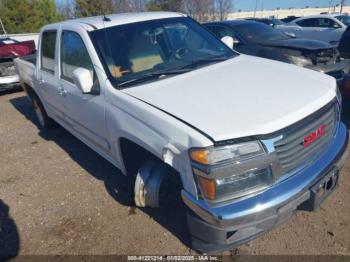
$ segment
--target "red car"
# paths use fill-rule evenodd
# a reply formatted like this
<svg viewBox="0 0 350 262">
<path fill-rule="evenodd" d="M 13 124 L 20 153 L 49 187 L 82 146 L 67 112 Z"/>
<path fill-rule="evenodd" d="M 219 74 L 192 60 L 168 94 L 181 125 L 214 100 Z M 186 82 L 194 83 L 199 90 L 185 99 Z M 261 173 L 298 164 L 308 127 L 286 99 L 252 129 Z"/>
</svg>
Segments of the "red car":
<svg viewBox="0 0 350 262">
<path fill-rule="evenodd" d="M 35 53 L 35 43 L 33 40 L 21 42 L 10 38 L 4 38 L 0 40 L 0 93 L 7 90 L 11 89 L 16 86 L 19 80 L 13 61 L 14 58 L 25 56 Z"/>
<path fill-rule="evenodd" d="M 35 43 L 33 40 L 20 42 L 13 39 L 7 38 L 3 38 L 5 39 L 0 39 L 0 59 L 12 59 L 18 57 L 25 56 L 34 53 L 35 49 Z"/>
</svg>

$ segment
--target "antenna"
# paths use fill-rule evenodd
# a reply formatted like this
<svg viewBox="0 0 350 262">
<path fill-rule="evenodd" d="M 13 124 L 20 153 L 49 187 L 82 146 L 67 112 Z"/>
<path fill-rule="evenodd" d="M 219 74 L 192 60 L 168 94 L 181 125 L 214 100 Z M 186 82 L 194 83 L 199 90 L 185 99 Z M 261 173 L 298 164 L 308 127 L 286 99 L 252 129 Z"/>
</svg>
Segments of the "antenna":
<svg viewBox="0 0 350 262">
<path fill-rule="evenodd" d="M 255 4 L 254 17 L 255 19 L 257 10 L 258 4 L 258 0 L 256 0 Z"/>
<path fill-rule="evenodd" d="M 105 22 L 109 22 L 112 20 L 106 16 L 104 12 L 103 13 L 103 21 Z"/>
</svg>

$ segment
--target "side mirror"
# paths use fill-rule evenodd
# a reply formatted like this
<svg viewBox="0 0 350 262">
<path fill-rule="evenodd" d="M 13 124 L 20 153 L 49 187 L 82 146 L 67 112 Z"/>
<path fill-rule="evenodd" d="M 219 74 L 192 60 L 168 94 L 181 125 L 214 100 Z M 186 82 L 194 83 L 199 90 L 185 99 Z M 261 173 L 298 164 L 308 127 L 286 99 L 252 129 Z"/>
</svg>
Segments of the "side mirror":
<svg viewBox="0 0 350 262">
<path fill-rule="evenodd" d="M 239 40 L 234 38 L 230 36 L 225 36 L 221 38 L 221 41 L 225 44 L 231 49 L 233 49 L 234 45 L 240 43 L 240 41 Z"/>
<path fill-rule="evenodd" d="M 333 27 L 334 29 L 338 29 L 342 27 L 337 23 L 334 23 Z"/>
<path fill-rule="evenodd" d="M 78 68 L 73 71 L 73 80 L 74 82 L 81 91 L 83 94 L 90 93 L 92 90 L 93 84 L 93 80 L 91 74 L 89 70 L 84 68 Z"/>
</svg>

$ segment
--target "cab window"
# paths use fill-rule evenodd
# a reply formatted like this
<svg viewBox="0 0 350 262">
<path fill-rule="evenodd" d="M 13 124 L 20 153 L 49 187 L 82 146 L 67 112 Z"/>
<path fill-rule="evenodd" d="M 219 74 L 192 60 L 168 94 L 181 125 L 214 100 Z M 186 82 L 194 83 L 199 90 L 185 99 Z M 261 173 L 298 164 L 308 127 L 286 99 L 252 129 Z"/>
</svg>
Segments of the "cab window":
<svg viewBox="0 0 350 262">
<path fill-rule="evenodd" d="M 305 20 L 301 20 L 297 22 L 296 22 L 299 26 L 304 27 L 316 27 L 317 25 L 317 19 L 303 19 Z"/>
<path fill-rule="evenodd" d="M 41 48 L 41 69 L 48 72 L 53 74 L 54 73 L 55 63 L 55 56 L 56 42 L 57 32 L 55 31 L 47 31 L 42 33 Z"/>
<path fill-rule="evenodd" d="M 79 34 L 71 31 L 63 31 L 61 39 L 61 78 L 73 83 L 73 71 L 78 68 L 84 68 L 89 70 L 93 78 L 94 74 L 93 64 L 91 60 L 86 47 L 84 43 Z"/>
<path fill-rule="evenodd" d="M 333 28 L 339 25 L 333 20 L 328 18 L 319 18 L 318 20 L 317 18 L 317 22 L 316 26 L 318 27 L 327 28 Z"/>
</svg>

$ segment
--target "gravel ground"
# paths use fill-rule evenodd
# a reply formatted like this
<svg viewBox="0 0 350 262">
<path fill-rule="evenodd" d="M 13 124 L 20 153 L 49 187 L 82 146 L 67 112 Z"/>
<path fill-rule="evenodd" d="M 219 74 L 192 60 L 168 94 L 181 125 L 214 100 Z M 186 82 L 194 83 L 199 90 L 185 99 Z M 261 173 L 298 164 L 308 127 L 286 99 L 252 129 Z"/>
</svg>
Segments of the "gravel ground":
<svg viewBox="0 0 350 262">
<path fill-rule="evenodd" d="M 171 207 L 159 210 L 140 209 L 132 207 L 129 191 L 132 187 L 129 181 L 113 166 L 67 132 L 61 128 L 48 132 L 39 132 L 31 106 L 24 93 L 0 95 L 0 230 L 0 252 L 24 255 L 43 254 L 151 254 L 155 255 L 184 254 L 197 254 L 189 246 L 186 221 L 180 207 Z M 234 251 L 235 254 L 346 254 L 350 255 L 350 195 L 349 160 L 342 172 L 340 185 L 336 192 L 323 204 L 320 210 L 312 213 L 300 212 L 288 223 Z"/>
</svg>

